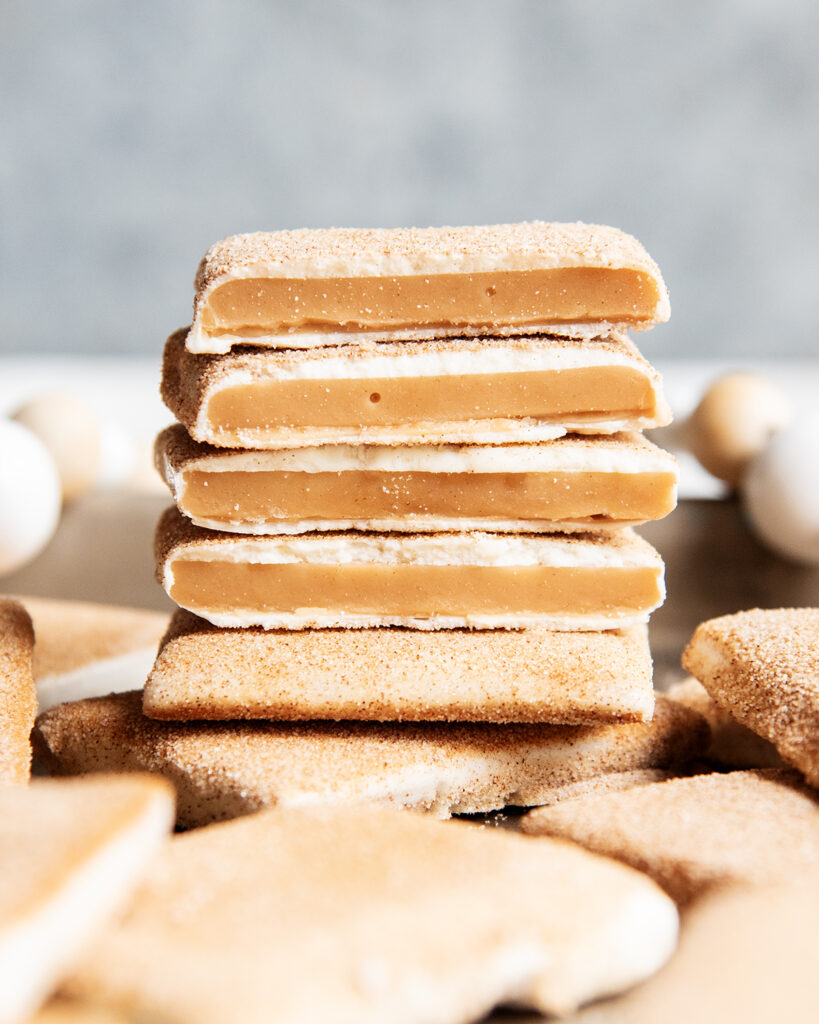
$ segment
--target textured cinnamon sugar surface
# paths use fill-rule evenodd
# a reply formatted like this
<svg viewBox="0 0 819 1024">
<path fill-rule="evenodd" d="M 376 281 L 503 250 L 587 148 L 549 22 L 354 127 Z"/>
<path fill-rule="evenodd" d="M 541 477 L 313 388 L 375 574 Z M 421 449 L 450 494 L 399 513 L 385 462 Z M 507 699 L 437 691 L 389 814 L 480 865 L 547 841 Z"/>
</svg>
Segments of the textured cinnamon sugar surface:
<svg viewBox="0 0 819 1024">
<path fill-rule="evenodd" d="M 670 956 L 676 941 L 677 915 L 672 903 L 649 880 L 619 865 L 563 843 L 539 843 L 499 830 L 480 830 L 461 823 L 442 824 L 414 814 L 381 807 L 326 809 L 271 810 L 184 834 L 171 841 L 125 918 L 109 928 L 81 962 L 69 986 L 71 993 L 126 1012 L 134 1019 L 216 1024 L 232 1021 L 289 1024 L 327 1020 L 410 1024 L 422 1020 L 467 1024 L 511 997 L 543 1011 L 564 1013 L 601 994 L 619 991 L 652 973 Z"/>
<path fill-rule="evenodd" d="M 99 775 L 80 779 L 34 780 L 27 786 L 0 788 L 0 861 L 3 867 L 0 904 L 0 1019 L 7 1021 L 26 1020 L 51 993 L 106 921 L 121 910 L 149 861 L 165 839 L 173 821 L 173 790 L 164 780 L 146 775 Z"/>
<path fill-rule="evenodd" d="M 274 232 L 234 236 L 214 245 L 206 254 L 197 272 L 193 324 L 186 344 L 194 352 L 225 352 L 231 344 L 298 345 L 332 343 L 354 334 L 357 339 L 444 336 L 469 331 L 488 333 L 581 326 L 587 334 L 602 333 L 613 324 L 646 327 L 669 317 L 667 291 L 657 266 L 636 240 L 612 228 L 580 224 L 533 223 L 479 227 L 375 230 L 333 229 Z"/>
<path fill-rule="evenodd" d="M 291 630 L 221 629 L 183 610 L 175 613 L 144 691 L 144 711 L 150 717 L 169 720 L 228 720 L 232 719 L 409 721 L 534 722 L 577 725 L 618 720 L 645 721 L 651 717 L 654 701 L 651 660 L 645 627 L 593 633 L 553 632 L 546 630 L 417 630 L 396 628 Z"/>
<path fill-rule="evenodd" d="M 549 440 L 571 430 L 587 433 L 606 433 L 659 426 L 671 421 L 658 375 L 623 334 L 589 342 L 530 337 L 387 343 L 368 347 L 345 345 L 300 351 L 239 349 L 221 357 L 194 355 L 185 350 L 185 330 L 170 335 L 164 350 L 161 392 L 165 404 L 196 440 L 223 447 L 282 448 L 342 443 L 410 444 Z M 511 398 L 493 411 L 489 406 L 493 387 L 502 383 L 534 414 L 511 414 Z M 312 408 L 322 409 L 324 422 L 312 422 Z M 480 416 L 470 411 L 477 401 L 486 405 Z M 533 386 L 542 377 L 551 382 L 550 389 Z M 281 421 L 285 394 L 289 400 L 287 416 Z M 557 404 L 553 390 L 559 383 L 562 396 Z M 476 387 L 480 395 L 463 397 Z M 539 407 L 547 402 L 548 414 Z"/>
<path fill-rule="evenodd" d="M 116 777 L 97 775 L 92 778 L 57 780 L 34 779 L 28 788 L 0 789 L 0 810 L 3 826 L 0 836 L 5 883 L 0 892 L 0 917 L 4 928 L 17 923 L 23 914 L 34 913 L 41 904 L 53 898 L 58 887 L 63 885 L 96 851 L 143 814 L 147 807 L 158 801 L 171 808 L 169 788 L 164 781 L 143 775 L 139 777 Z"/>
<path fill-rule="evenodd" d="M 168 617 L 165 613 L 89 602 L 27 597 L 19 598 L 31 616 L 37 637 L 33 666 L 35 679 L 71 672 L 93 663 L 117 657 L 150 645 L 157 645 L 167 628 Z"/>
<path fill-rule="evenodd" d="M 12 600 L 0 599 L 0 783 L 24 783 L 28 780 L 31 764 L 30 736 L 37 710 L 36 692 L 32 671 L 32 661 L 34 646 L 34 634 L 30 617 L 21 604 Z"/>
<path fill-rule="evenodd" d="M 472 272 L 484 261 L 494 267 L 509 269 L 567 266 L 627 267 L 658 275 L 658 269 L 638 240 L 612 227 L 579 223 L 524 222 L 515 224 L 461 227 L 377 229 L 307 229 L 234 235 L 215 244 L 207 251 L 196 272 L 195 289 L 199 294 L 220 277 L 247 268 L 264 267 L 270 275 L 292 276 L 287 269 L 297 266 L 305 276 L 312 269 L 312 276 L 345 276 L 352 273 L 370 275 L 381 261 L 405 261 L 405 272 L 423 273 L 425 266 L 433 265 L 439 272 Z M 398 268 L 393 265 L 388 273 L 396 273 Z"/>
<path fill-rule="evenodd" d="M 757 885 L 806 883 L 819 876 L 819 802 L 813 791 L 803 785 L 796 772 L 771 769 L 696 776 L 636 787 L 625 792 L 586 797 L 530 812 L 520 824 L 524 833 L 570 839 L 593 851 L 620 860 L 650 875 L 680 904 L 685 905 L 707 891 L 733 884 Z"/>
<path fill-rule="evenodd" d="M 708 747 L 704 754 L 704 760 L 711 764 L 732 768 L 784 768 L 785 764 L 772 743 L 742 725 L 717 703 L 696 679 L 690 677 L 671 686 L 665 693 L 669 699 L 700 714 L 708 724 L 711 736 Z"/>
<path fill-rule="evenodd" d="M 687 776 L 696 770 L 696 762 L 691 764 L 681 763 L 673 768 L 647 768 L 600 774 L 555 788 L 536 802 L 536 806 L 550 806 L 564 801 L 573 800 L 587 795 L 620 792 L 635 787 L 668 780 L 674 778 Z"/>
<path fill-rule="evenodd" d="M 72 775 L 95 771 L 150 771 L 164 776 L 177 787 L 178 826 L 188 829 L 272 806 L 289 807 L 321 802 L 335 804 L 387 802 L 444 817 L 458 813 L 488 812 L 510 804 L 529 806 L 551 803 L 598 782 L 623 786 L 662 768 L 681 767 L 701 755 L 707 741 L 707 728 L 699 716 L 658 696 L 652 723 L 581 726 L 334 722 L 286 723 L 263 722 L 181 723 L 155 721 L 143 716 L 141 691 L 64 704 L 38 717 L 34 743 L 40 760 L 54 773 Z"/>
<path fill-rule="evenodd" d="M 683 667 L 700 681 L 717 703 L 738 722 L 774 744 L 784 760 L 798 768 L 812 785 L 819 787 L 819 608 L 795 608 L 768 610 L 755 609 L 703 622 L 697 629 L 683 655 Z"/>
</svg>

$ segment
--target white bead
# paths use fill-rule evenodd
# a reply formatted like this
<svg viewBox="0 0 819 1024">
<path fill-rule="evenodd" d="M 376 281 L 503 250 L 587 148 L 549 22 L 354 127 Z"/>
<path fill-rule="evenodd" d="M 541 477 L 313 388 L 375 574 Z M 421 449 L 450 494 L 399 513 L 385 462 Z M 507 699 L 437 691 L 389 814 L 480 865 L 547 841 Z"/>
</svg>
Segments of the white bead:
<svg viewBox="0 0 819 1024">
<path fill-rule="evenodd" d="M 776 551 L 794 560 L 809 564 L 819 564 L 819 416 L 814 415 L 800 420 L 776 434 L 767 446 L 748 466 L 743 484 L 743 497 L 750 522 L 763 541 Z"/>
<path fill-rule="evenodd" d="M 135 445 L 129 434 L 117 423 L 105 421 L 101 435 L 99 482 L 102 487 L 119 487 L 126 483 L 133 473 L 135 464 Z"/>
<path fill-rule="evenodd" d="M 63 499 L 68 501 L 88 491 L 97 483 L 100 463 L 100 433 L 98 421 L 92 410 L 78 399 L 66 394 L 41 395 L 26 403 L 13 414 L 12 418 L 36 434 L 50 452 L 55 461 L 61 482 Z"/>
<path fill-rule="evenodd" d="M 28 429 L 10 420 L 0 420 L 0 575 L 13 572 L 35 557 L 45 546 L 53 534 L 59 520 L 61 505 L 61 490 L 58 472 L 53 458 L 43 443 Z"/>
</svg>

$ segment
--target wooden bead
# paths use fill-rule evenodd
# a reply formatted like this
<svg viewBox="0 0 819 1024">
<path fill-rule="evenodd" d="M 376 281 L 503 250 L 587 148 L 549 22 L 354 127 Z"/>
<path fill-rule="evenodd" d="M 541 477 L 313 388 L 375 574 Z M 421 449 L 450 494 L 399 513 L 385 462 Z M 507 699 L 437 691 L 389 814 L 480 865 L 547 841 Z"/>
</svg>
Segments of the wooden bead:
<svg viewBox="0 0 819 1024">
<path fill-rule="evenodd" d="M 97 482 L 100 464 L 100 432 L 96 415 L 83 403 L 67 394 L 51 394 L 36 397 L 18 409 L 11 417 L 33 432 L 52 454 L 60 477 L 63 499 L 68 501 L 90 490 Z"/>
<path fill-rule="evenodd" d="M 707 471 L 735 488 L 739 485 L 749 460 L 765 447 L 771 436 L 789 422 L 791 415 L 789 403 L 779 388 L 759 375 L 743 372 L 729 374 L 718 379 L 709 387 L 687 424 L 686 439 L 688 447 Z"/>
</svg>

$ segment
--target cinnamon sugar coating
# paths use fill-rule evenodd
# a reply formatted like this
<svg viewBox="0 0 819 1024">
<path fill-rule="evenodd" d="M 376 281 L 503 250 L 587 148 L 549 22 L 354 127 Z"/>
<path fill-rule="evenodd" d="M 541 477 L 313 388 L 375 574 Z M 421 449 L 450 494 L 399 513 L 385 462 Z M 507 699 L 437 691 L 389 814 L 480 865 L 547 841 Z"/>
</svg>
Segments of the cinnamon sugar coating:
<svg viewBox="0 0 819 1024">
<path fill-rule="evenodd" d="M 67 701 L 128 690 L 143 684 L 169 620 L 168 614 L 141 609 L 90 602 L 23 596 L 18 599 L 31 616 L 36 637 L 32 667 L 39 711 Z"/>
<path fill-rule="evenodd" d="M 674 778 L 686 776 L 696 772 L 698 762 L 681 763 L 672 768 L 648 768 L 601 774 L 559 787 L 546 795 L 544 799 L 537 801 L 537 806 L 550 806 L 565 801 L 594 794 L 621 792 L 635 787 L 664 781 Z M 663 698 L 658 697 L 655 712 Z M 624 725 L 617 725 L 616 729 L 622 729 Z M 697 722 L 698 730 L 702 723 Z"/>
<path fill-rule="evenodd" d="M 128 776 L 98 774 L 92 777 L 55 780 L 33 779 L 29 786 L 0 789 L 0 819 L 3 823 L 0 839 L 5 884 L 0 892 L 0 930 L 17 927 L 23 915 L 35 912 L 40 905 L 54 899 L 58 891 L 96 852 L 142 819 L 149 812 L 159 836 L 171 827 L 173 805 L 171 788 L 165 781 L 145 774 Z"/>
<path fill-rule="evenodd" d="M 143 716 L 140 691 L 60 705 L 38 717 L 34 740 L 40 760 L 56 774 L 81 774 L 91 771 L 149 771 L 163 775 L 177 787 L 178 827 L 189 828 L 250 813 L 267 806 L 293 807 L 307 803 L 389 802 L 444 818 L 452 814 L 486 812 L 511 804 L 528 806 L 551 803 L 594 785 L 623 786 L 649 780 L 658 769 L 683 766 L 700 755 L 707 741 L 707 727 L 699 716 L 659 696 L 652 723 L 582 726 L 450 724 L 446 723 L 392 724 L 345 722 L 276 723 L 272 722 L 192 723 L 159 722 Z"/>
<path fill-rule="evenodd" d="M 38 682 L 43 678 L 73 672 L 91 664 L 121 656 L 143 647 L 156 646 L 167 628 L 169 616 L 164 613 L 92 602 L 52 599 L 26 596 L 19 599 L 32 617 L 37 638 L 33 663 L 34 676 Z"/>
<path fill-rule="evenodd" d="M 675 684 L 666 691 L 667 698 L 700 714 L 710 727 L 711 739 L 704 756 L 705 761 L 715 766 L 744 769 L 761 768 L 781 768 L 785 766 L 774 745 L 741 724 L 717 703 L 696 679 L 690 677 Z"/>
<path fill-rule="evenodd" d="M 626 268 L 640 270 L 662 281 L 658 266 L 635 238 L 613 227 L 580 223 L 548 223 L 535 221 L 511 224 L 479 226 L 381 229 L 331 228 L 260 232 L 231 236 L 213 245 L 200 262 L 194 282 L 197 296 L 222 276 L 251 268 L 263 267 L 270 276 L 296 276 L 307 267 L 313 276 L 377 275 L 384 262 L 389 264 L 388 274 L 430 272 L 473 272 L 479 269 L 522 269 L 572 267 Z"/>
<path fill-rule="evenodd" d="M 24 784 L 29 778 L 31 763 L 30 735 L 37 711 L 37 700 L 32 668 L 34 634 L 30 616 L 19 602 L 0 598 L 0 783 Z"/>
<path fill-rule="evenodd" d="M 344 1022 L 414 1024 L 419 1021 L 464 1022 L 482 1019 L 493 1006 L 511 998 L 546 1012 L 567 1013 L 589 999 L 626 988 L 654 972 L 670 955 L 676 942 L 677 914 L 673 904 L 645 876 L 564 843 L 540 843 L 497 829 L 479 829 L 460 823 L 441 824 L 414 814 L 373 806 L 271 810 L 186 833 L 170 841 L 126 916 L 109 928 L 83 959 L 70 983 L 70 993 L 126 1012 L 130 1019 L 185 1024 Z"/>
<path fill-rule="evenodd" d="M 756 609 L 709 620 L 698 627 L 683 655 L 683 667 L 700 681 L 717 703 L 738 722 L 773 743 L 784 760 L 798 768 L 813 786 L 819 787 L 819 608 L 797 608 L 768 610 Z"/>
<path fill-rule="evenodd" d="M 620 793 L 595 795 L 532 811 L 520 823 L 525 833 L 568 839 L 598 853 L 613 857 L 649 874 L 682 906 L 708 891 L 728 885 L 801 884 L 817 878 L 819 871 L 819 801 L 794 772 L 771 769 L 696 776 L 636 787 Z"/>
<path fill-rule="evenodd" d="M 39 1006 L 52 994 L 108 920 L 121 912 L 151 859 L 165 841 L 173 820 L 173 789 L 164 780 L 143 774 L 56 780 L 33 779 L 28 786 L 0 787 L 0 862 L 3 871 L 0 898 L 0 1018 L 5 1022 L 29 1021 Z"/>
<path fill-rule="evenodd" d="M 256 628 L 220 629 L 187 611 L 176 611 L 145 687 L 143 708 L 148 716 L 166 721 L 260 719 L 292 721 L 321 719 L 378 721 L 533 722 L 580 725 L 619 720 L 649 721 L 654 704 L 651 661 L 645 626 L 597 633 L 553 632 L 546 630 L 417 630 L 404 628 L 271 630 Z"/>
</svg>

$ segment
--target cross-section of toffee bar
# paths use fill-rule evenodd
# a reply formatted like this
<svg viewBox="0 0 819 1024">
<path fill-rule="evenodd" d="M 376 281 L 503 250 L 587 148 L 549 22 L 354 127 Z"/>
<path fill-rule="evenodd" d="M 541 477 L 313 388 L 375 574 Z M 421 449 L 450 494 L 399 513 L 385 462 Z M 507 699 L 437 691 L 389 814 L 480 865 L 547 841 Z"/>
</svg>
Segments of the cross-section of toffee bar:
<svg viewBox="0 0 819 1024">
<path fill-rule="evenodd" d="M 270 451 L 222 449 L 194 442 L 180 424 L 161 432 L 155 447 L 156 466 L 168 485 L 179 510 L 200 527 L 250 534 L 304 533 L 313 530 L 355 529 L 370 531 L 447 531 L 480 530 L 522 532 L 573 531 L 625 526 L 662 518 L 675 507 L 677 474 L 675 458 L 634 433 L 597 437 L 572 436 L 546 443 L 515 445 L 362 446 L 336 445 Z"/>
<path fill-rule="evenodd" d="M 190 352 L 225 353 L 235 344 L 290 348 L 356 342 L 547 332 L 567 336 L 600 337 L 615 329 L 646 328 L 669 318 L 668 293 L 657 265 L 636 239 L 614 228 L 595 225 L 533 222 L 507 225 L 413 229 L 333 229 L 266 232 L 234 236 L 212 246 L 197 270 L 193 323 L 186 342 Z"/>
<path fill-rule="evenodd" d="M 166 404 L 195 440 L 222 447 L 285 448 L 333 444 L 408 444 L 529 442 L 555 439 L 569 432 L 604 434 L 663 426 L 671 420 L 658 375 L 624 335 L 594 342 L 534 337 L 391 343 L 369 348 L 350 346 L 293 351 L 242 350 L 219 357 L 192 355 L 185 347 L 184 329 L 168 338 L 163 361 L 162 395 Z"/>
<path fill-rule="evenodd" d="M 471 627 L 477 629 L 538 627 L 561 630 L 601 630 L 641 623 L 664 600 L 663 563 L 656 550 L 630 530 L 567 535 L 482 533 L 392 534 L 344 532 L 254 537 L 200 529 L 171 508 L 160 518 L 156 539 L 157 576 L 174 602 L 221 626 L 257 626 L 276 628 L 404 626 L 419 629 Z"/>
</svg>

